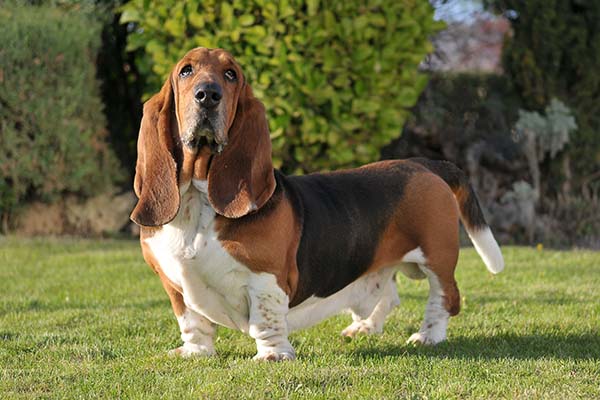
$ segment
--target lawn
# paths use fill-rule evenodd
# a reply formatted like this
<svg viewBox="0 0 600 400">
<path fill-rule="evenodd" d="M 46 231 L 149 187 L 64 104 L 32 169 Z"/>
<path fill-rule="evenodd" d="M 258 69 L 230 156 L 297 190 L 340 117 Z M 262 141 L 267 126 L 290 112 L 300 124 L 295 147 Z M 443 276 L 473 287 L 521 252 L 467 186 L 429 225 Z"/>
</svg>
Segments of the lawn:
<svg viewBox="0 0 600 400">
<path fill-rule="evenodd" d="M 401 305 L 391 313 L 382 336 L 362 337 L 346 343 L 338 334 L 351 320 L 346 314 L 290 336 L 299 358 L 288 363 L 257 363 L 250 360 L 256 350 L 249 336 L 220 327 L 216 344 L 219 357 L 208 359 L 179 359 L 167 357 L 166 351 L 179 345 L 179 330 L 159 280 L 144 263 L 136 241 L 56 239 L 34 240 L 0 237 L 0 398 L 95 398 L 218 398 L 227 399 L 250 398 L 412 398 L 444 399 L 457 398 L 587 399 L 600 397 L 600 253 L 585 251 L 564 252 L 523 248 L 504 248 L 507 268 L 501 275 L 491 276 L 472 249 L 462 250 L 456 277 L 463 297 L 463 311 L 449 323 L 448 341 L 435 347 L 411 347 L 404 342 L 420 326 L 427 295 L 427 283 L 411 281 L 398 276 Z"/>
</svg>

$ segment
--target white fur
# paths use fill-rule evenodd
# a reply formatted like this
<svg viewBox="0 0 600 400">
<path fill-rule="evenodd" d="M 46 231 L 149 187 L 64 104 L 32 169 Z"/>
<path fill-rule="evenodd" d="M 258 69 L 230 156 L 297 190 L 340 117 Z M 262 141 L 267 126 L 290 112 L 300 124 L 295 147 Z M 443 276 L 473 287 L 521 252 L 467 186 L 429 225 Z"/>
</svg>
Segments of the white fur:
<svg viewBox="0 0 600 400">
<path fill-rule="evenodd" d="M 425 263 L 425 257 L 420 247 L 417 247 L 406 254 L 403 258 L 403 262 L 398 265 L 398 270 L 410 279 L 417 280 L 424 279 L 426 276 L 418 266 Z"/>
<path fill-rule="evenodd" d="M 174 283 L 182 288 L 185 305 L 215 323 L 248 332 L 248 322 L 249 306 L 247 286 L 252 272 L 232 257 L 223 249 L 214 229 L 215 212 L 208 202 L 206 194 L 196 189 L 198 186 L 201 190 L 205 185 L 195 181 L 181 197 L 180 211 L 173 221 L 163 227 L 153 236 L 146 240 L 166 276 Z"/>
<path fill-rule="evenodd" d="M 400 304 L 400 300 L 398 296 L 396 284 L 393 276 L 389 279 L 382 295 L 379 301 L 370 315 L 366 318 L 361 317 L 360 315 L 352 311 L 353 323 L 342 331 L 342 336 L 353 337 L 359 334 L 378 334 L 383 332 L 383 327 L 386 317 L 392 309 Z"/>
<path fill-rule="evenodd" d="M 376 272 L 368 274 L 356 280 L 341 290 L 326 298 L 311 297 L 289 311 L 288 320 L 291 331 L 311 326 L 329 317 L 348 309 L 352 312 L 355 324 L 345 329 L 342 334 L 346 336 L 353 336 L 358 330 L 362 333 L 370 333 L 381 332 L 385 318 L 391 309 L 400 303 L 393 278 L 395 272 L 413 264 L 425 264 L 426 260 L 422 250 L 418 247 L 407 253 L 402 260 L 402 264 L 382 269 Z"/>
<path fill-rule="evenodd" d="M 449 318 L 449 314 L 446 310 L 443 304 L 444 294 L 438 278 L 431 270 L 424 266 L 420 265 L 421 269 L 428 277 L 430 287 L 428 303 L 426 307 L 425 316 L 421 327 L 419 331 L 410 336 L 407 343 L 433 345 L 446 340 L 446 331 Z"/>
<path fill-rule="evenodd" d="M 188 308 L 186 308 L 183 314 L 177 317 L 181 333 L 181 338 L 184 344 L 180 347 L 170 351 L 169 355 L 177 355 L 185 357 L 198 356 L 211 356 L 216 354 L 213 342 L 214 335 L 216 330 L 214 324 L 204 317 Z"/>
<path fill-rule="evenodd" d="M 200 192 L 205 195 L 207 195 L 208 191 L 208 180 L 192 179 L 192 183 L 195 188 Z"/>
<path fill-rule="evenodd" d="M 256 340 L 258 352 L 256 359 L 280 360 L 295 358 L 295 353 L 287 338 L 288 331 L 286 317 L 289 299 L 277 283 L 274 275 L 266 273 L 254 273 L 227 253 L 223 248 L 214 229 L 215 213 L 208 201 L 206 181 L 193 180 L 191 184 L 183 185 L 180 210 L 175 219 L 146 241 L 167 277 L 182 289 L 186 312 L 178 319 L 184 345 L 171 353 L 185 356 L 198 355 L 211 355 L 215 353 L 213 343 L 214 330 L 213 323 L 240 330 L 248 334 Z"/>
<path fill-rule="evenodd" d="M 288 310 L 289 299 L 287 295 L 278 285 L 274 275 L 266 273 L 251 274 L 248 284 L 248 293 L 250 302 L 249 325 L 249 334 L 256 340 L 257 348 L 257 354 L 253 359 L 258 360 L 264 360 L 275 361 L 295 359 L 295 352 L 288 340 L 288 324 L 286 318 Z"/>
<path fill-rule="evenodd" d="M 500 273 L 504 268 L 504 260 L 500 248 L 493 235 L 490 228 L 486 226 L 484 228 L 475 230 L 467 229 L 467 232 L 477 252 L 484 262 L 489 271 L 494 274 Z"/>
<path fill-rule="evenodd" d="M 402 260 L 402 262 L 409 263 L 414 263 L 423 265 L 426 264 L 426 259 L 424 254 L 421 248 L 419 247 L 418 247 L 414 249 L 405 254 Z"/>
<path fill-rule="evenodd" d="M 311 326 L 329 317 L 337 314 L 346 309 L 351 309 L 357 314 L 365 318 L 369 316 L 374 310 L 382 295 L 387 283 L 391 278 L 395 272 L 395 268 L 386 268 L 373 273 L 368 274 L 358 279 L 339 291 L 326 298 L 320 298 L 313 296 L 291 309 L 288 315 L 288 320 L 290 331 L 306 328 Z"/>
</svg>

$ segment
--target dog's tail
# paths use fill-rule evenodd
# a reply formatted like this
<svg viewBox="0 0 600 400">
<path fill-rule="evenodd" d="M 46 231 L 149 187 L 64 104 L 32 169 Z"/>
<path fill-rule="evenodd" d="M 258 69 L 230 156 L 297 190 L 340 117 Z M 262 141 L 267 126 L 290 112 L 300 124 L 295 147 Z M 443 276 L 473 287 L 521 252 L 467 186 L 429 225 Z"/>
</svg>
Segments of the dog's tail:
<svg viewBox="0 0 600 400">
<path fill-rule="evenodd" d="M 477 252 L 484 262 L 487 268 L 491 273 L 496 274 L 500 272 L 504 269 L 504 260 L 500 248 L 493 235 L 489 226 L 486 221 L 474 191 L 465 173 L 452 163 L 445 161 L 439 161 L 422 158 L 412 158 L 411 161 L 422 165 L 432 172 L 441 177 L 450 187 L 454 194 L 459 206 L 461 220 Z"/>
</svg>

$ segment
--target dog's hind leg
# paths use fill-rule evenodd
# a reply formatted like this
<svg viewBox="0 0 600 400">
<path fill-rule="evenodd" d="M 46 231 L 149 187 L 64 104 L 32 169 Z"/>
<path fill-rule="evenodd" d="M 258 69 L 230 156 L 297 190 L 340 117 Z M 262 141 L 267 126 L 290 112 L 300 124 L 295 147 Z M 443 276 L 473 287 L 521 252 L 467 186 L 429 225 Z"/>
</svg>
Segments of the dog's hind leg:
<svg viewBox="0 0 600 400">
<path fill-rule="evenodd" d="M 425 312 L 425 316 L 419 331 L 410 336 L 407 343 L 418 344 L 434 345 L 446 339 L 446 333 L 449 317 L 458 314 L 460 307 L 460 295 L 454 277 L 454 271 L 458 255 L 458 246 L 454 247 L 452 246 L 443 251 L 434 252 L 430 257 L 426 257 L 426 262 L 419 265 L 419 267 L 427 277 L 429 282 L 429 294 L 428 301 Z"/>
<path fill-rule="evenodd" d="M 356 311 L 352 310 L 353 323 L 343 330 L 341 334 L 347 337 L 353 337 L 359 334 L 378 334 L 383 332 L 383 326 L 386 318 L 392 309 L 400 304 L 400 300 L 398 296 L 394 274 L 388 280 L 382 293 L 381 297 L 370 314 L 365 318 Z"/>
</svg>

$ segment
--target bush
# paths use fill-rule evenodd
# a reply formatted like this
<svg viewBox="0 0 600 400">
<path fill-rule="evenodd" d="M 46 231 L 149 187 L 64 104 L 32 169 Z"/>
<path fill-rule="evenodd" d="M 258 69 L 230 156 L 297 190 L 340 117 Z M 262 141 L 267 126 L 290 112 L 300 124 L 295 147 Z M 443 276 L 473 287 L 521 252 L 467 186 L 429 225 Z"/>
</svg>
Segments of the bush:
<svg viewBox="0 0 600 400">
<path fill-rule="evenodd" d="M 536 202 L 539 200 L 541 192 L 541 180 L 539 164 L 545 159 L 554 159 L 558 153 L 562 151 L 569 141 L 571 133 L 577 129 L 577 125 L 574 118 L 571 114 L 571 110 L 560 101 L 553 98 L 545 110 L 545 116 L 540 115 L 538 112 L 532 112 L 523 110 L 519 110 L 519 119 L 515 125 L 517 138 L 523 146 L 523 150 L 527 158 L 532 179 Z"/>
<path fill-rule="evenodd" d="M 503 55 L 506 74 L 513 81 L 526 109 L 541 111 L 555 98 L 562 100 L 574 113 L 578 128 L 571 136 L 561 163 L 555 162 L 546 166 L 544 174 L 553 177 L 549 186 L 569 188 L 576 192 L 580 189 L 586 190 L 591 177 L 596 175 L 600 161 L 600 73 L 600 1 L 550 0 L 489 0 L 499 10 L 511 10 L 513 35 L 505 44 Z M 600 194 L 600 180 L 596 179 L 595 191 Z"/>
<path fill-rule="evenodd" d="M 101 24 L 85 12 L 74 7 L 68 13 L 56 7 L 4 5 L 0 10 L 0 36 L 3 42 L 0 52 L 0 211 L 4 218 L 19 204 L 25 200 L 40 199 L 49 201 L 67 192 L 88 196 L 99 191 L 121 177 L 116 160 L 105 141 L 106 132 L 95 69 L 95 56 L 100 44 Z"/>
<path fill-rule="evenodd" d="M 138 51 L 137 64 L 147 82 L 146 98 L 157 91 L 175 63 L 186 51 L 197 46 L 226 48 L 241 64 L 257 96 L 264 102 L 267 109 L 273 143 L 275 164 L 288 172 L 304 172 L 350 166 L 377 160 L 380 148 L 399 135 L 402 125 L 427 81 L 426 76 L 418 72 L 419 62 L 433 49 L 427 38 L 444 25 L 432 20 L 433 10 L 426 0 L 374 1 L 366 3 L 358 0 L 333 1 L 299 0 L 268 2 L 263 0 L 209 1 L 192 0 L 186 2 L 133 0 L 122 8 L 122 23 L 132 23 L 133 31 L 129 37 L 128 49 Z"/>
<path fill-rule="evenodd" d="M 436 73 L 431 75 L 430 81 L 413 110 L 413 114 L 404 126 L 403 137 L 384 150 L 383 154 L 384 158 L 400 158 L 416 156 L 424 156 L 437 159 L 446 159 L 457 163 L 466 169 L 466 162 L 470 148 L 484 141 L 498 157 L 486 157 L 506 160 L 505 164 L 513 164 L 521 152 L 518 145 L 511 138 L 511 129 L 517 119 L 520 103 L 507 77 L 488 74 L 461 73 L 457 74 Z"/>
</svg>

